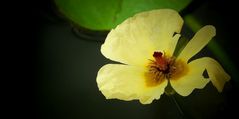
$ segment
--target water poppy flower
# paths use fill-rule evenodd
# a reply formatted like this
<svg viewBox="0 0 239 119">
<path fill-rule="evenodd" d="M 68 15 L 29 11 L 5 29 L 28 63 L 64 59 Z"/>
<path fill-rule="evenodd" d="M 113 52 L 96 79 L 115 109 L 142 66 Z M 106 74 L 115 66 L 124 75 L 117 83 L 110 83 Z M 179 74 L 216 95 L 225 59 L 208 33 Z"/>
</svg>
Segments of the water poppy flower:
<svg viewBox="0 0 239 119">
<path fill-rule="evenodd" d="M 111 30 L 101 48 L 101 53 L 107 58 L 114 61 L 119 62 L 119 64 L 107 64 L 98 71 L 97 78 L 97 83 L 99 89 L 107 99 L 118 99 L 127 101 L 132 100 L 138 100 L 143 104 L 149 104 L 155 99 L 159 99 L 164 92 L 166 86 L 170 84 L 173 89 L 179 94 L 183 96 L 188 96 L 195 89 L 203 89 L 210 80 L 220 93 L 221 92 L 226 82 L 229 81 L 230 77 L 223 69 L 219 63 L 213 59 L 208 57 L 203 57 L 189 62 L 189 59 L 199 52 L 216 34 L 216 30 L 212 25 L 208 25 L 201 28 L 187 44 L 177 57 L 173 56 L 174 51 L 180 36 L 180 32 L 183 24 L 183 20 L 179 14 L 175 11 L 170 9 L 162 9 L 160 10 L 155 10 L 139 13 L 132 17 L 126 20 L 115 28 Z M 204 77 L 202 72 L 207 71 L 209 77 Z"/>
</svg>

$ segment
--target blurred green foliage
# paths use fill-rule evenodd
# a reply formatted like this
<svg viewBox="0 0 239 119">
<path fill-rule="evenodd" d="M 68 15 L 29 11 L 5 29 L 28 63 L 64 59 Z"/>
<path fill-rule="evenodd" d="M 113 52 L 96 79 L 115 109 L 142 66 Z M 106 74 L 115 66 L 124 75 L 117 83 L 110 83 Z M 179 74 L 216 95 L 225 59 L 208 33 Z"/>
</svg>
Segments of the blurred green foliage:
<svg viewBox="0 0 239 119">
<path fill-rule="evenodd" d="M 155 9 L 166 8 L 170 8 L 179 11 L 186 7 L 192 0 L 55 0 L 55 3 L 61 13 L 76 24 L 84 28 L 86 28 L 92 30 L 109 30 L 115 27 L 124 20 L 129 17 L 139 12 Z"/>
</svg>

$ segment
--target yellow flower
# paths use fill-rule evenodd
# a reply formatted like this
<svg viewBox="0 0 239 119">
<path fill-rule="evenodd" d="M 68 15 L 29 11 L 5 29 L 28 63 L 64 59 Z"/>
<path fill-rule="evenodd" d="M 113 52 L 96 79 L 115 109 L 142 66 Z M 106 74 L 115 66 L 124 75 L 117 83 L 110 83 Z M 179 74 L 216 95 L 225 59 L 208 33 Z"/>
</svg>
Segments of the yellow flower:
<svg viewBox="0 0 239 119">
<path fill-rule="evenodd" d="M 214 27 L 210 25 L 205 26 L 198 31 L 195 35 L 188 43 L 179 55 L 175 58 L 173 55 L 177 42 L 180 37 L 180 32 L 183 24 L 183 20 L 179 14 L 175 11 L 170 9 L 162 9 L 160 10 L 155 10 L 139 13 L 123 22 L 110 32 L 107 37 L 104 44 L 101 47 L 101 53 L 107 58 L 121 63 L 123 64 L 107 64 L 100 69 L 97 76 L 97 82 L 99 89 L 107 99 L 118 99 L 127 101 L 132 100 L 138 100 L 143 104 L 149 104 L 155 99 L 159 99 L 164 92 L 166 86 L 170 83 L 173 89 L 179 94 L 183 96 L 187 96 L 196 88 L 201 90 L 210 80 L 220 93 L 221 92 L 227 80 L 229 82 L 230 77 L 223 69 L 218 62 L 211 58 L 207 57 L 199 58 L 188 63 L 189 59 L 199 52 L 215 35 L 216 31 Z M 202 75 L 206 68 L 209 78 L 206 78 Z"/>
</svg>

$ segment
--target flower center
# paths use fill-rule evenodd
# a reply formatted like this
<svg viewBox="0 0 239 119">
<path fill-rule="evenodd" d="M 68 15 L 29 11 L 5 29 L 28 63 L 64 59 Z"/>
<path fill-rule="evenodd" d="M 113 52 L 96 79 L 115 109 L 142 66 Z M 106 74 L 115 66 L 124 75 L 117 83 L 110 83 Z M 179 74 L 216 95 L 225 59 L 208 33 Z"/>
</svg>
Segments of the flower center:
<svg viewBox="0 0 239 119">
<path fill-rule="evenodd" d="M 160 52 L 154 52 L 153 56 L 155 59 L 155 61 L 153 61 L 150 67 L 152 69 L 158 71 L 163 73 L 161 74 L 165 74 L 169 73 L 170 67 L 171 69 L 170 65 L 174 62 L 172 61 L 174 60 L 168 59 L 162 55 L 164 54 Z"/>
<path fill-rule="evenodd" d="M 186 73 L 187 72 L 187 68 L 186 63 L 180 61 L 176 61 L 174 57 L 168 57 L 164 54 L 161 52 L 154 52 L 153 56 L 154 58 L 154 60 L 150 60 L 150 62 L 147 67 L 148 67 L 148 70 L 145 74 L 146 78 L 146 85 L 151 87 L 154 86 L 155 86 L 161 83 L 166 79 L 171 80 L 176 79 L 180 77 Z"/>
</svg>

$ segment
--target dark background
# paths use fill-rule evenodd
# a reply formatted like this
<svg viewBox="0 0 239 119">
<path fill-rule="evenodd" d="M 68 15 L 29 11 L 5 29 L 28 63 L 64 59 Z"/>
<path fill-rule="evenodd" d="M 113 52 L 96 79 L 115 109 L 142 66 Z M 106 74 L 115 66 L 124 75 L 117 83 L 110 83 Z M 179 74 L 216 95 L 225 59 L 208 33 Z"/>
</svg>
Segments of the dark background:
<svg viewBox="0 0 239 119">
<path fill-rule="evenodd" d="M 175 96 L 184 114 L 182 115 L 171 98 L 165 95 L 161 96 L 160 100 L 155 101 L 149 105 L 142 105 L 137 101 L 131 101 L 127 102 L 118 100 L 106 100 L 102 94 L 98 90 L 96 82 L 96 75 L 99 68 L 110 61 L 103 57 L 100 52 L 100 47 L 103 42 L 99 40 L 104 36 L 95 36 L 89 39 L 83 38 L 76 34 L 72 30 L 73 25 L 68 21 L 60 16 L 51 1 L 43 0 L 37 0 L 35 1 L 21 2 L 21 4 L 16 1 L 16 7 L 10 15 L 11 20 L 11 24 L 8 28 L 11 34 L 7 37 L 13 38 L 7 46 L 10 53 L 7 54 L 11 62 L 7 69 L 14 72 L 8 75 L 11 83 L 13 77 L 15 83 L 7 88 L 10 92 L 7 96 L 12 96 L 9 101 L 11 102 L 7 109 L 13 112 L 7 116 L 14 116 L 35 119 L 89 119 L 93 118 L 106 119 L 110 118 L 117 119 L 146 119 L 162 118 L 179 119 L 187 118 L 192 119 L 221 119 L 237 116 L 238 100 L 238 79 L 232 77 L 231 81 L 225 85 L 224 93 L 218 93 L 210 82 L 203 90 L 196 90 L 188 97 Z M 206 24 L 213 24 L 217 29 L 217 34 L 216 38 L 236 67 L 238 66 L 238 47 L 237 43 L 238 25 L 238 17 L 236 2 L 228 0 L 196 0 L 180 13 L 183 15 L 191 13 L 194 14 Z M 209 55 L 211 54 L 207 48 L 202 51 Z M 13 87 L 17 87 L 11 91 Z"/>
</svg>

